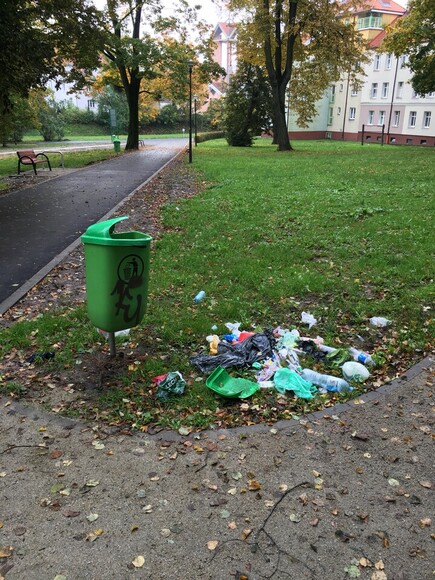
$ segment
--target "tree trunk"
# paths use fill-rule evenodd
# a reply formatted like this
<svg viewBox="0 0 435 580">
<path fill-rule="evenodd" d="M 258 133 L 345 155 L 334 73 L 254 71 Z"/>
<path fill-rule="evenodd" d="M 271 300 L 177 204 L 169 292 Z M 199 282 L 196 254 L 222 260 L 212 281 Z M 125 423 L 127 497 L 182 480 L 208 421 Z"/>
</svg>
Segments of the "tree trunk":
<svg viewBox="0 0 435 580">
<path fill-rule="evenodd" d="M 127 141 L 125 149 L 128 150 L 137 150 L 139 146 L 139 100 L 140 80 L 132 78 L 129 83 L 127 96 L 128 98 L 129 120 Z"/>
<path fill-rule="evenodd" d="M 278 151 L 289 151 L 293 150 L 290 143 L 285 113 L 285 99 L 282 100 L 279 88 L 274 86 L 272 87 L 273 95 L 273 119 L 274 141 L 278 146 Z"/>
</svg>

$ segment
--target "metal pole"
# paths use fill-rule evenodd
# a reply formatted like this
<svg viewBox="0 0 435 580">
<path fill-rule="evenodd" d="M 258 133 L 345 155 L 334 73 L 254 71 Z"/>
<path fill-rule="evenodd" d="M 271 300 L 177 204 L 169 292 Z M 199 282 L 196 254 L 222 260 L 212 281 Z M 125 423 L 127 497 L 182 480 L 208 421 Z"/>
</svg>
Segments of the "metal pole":
<svg viewBox="0 0 435 580">
<path fill-rule="evenodd" d="M 109 332 L 108 340 L 109 344 L 110 354 L 111 357 L 115 357 L 116 356 L 116 352 L 115 333 L 113 332 Z"/>
<path fill-rule="evenodd" d="M 193 98 L 194 100 L 194 138 L 195 148 L 197 145 L 197 102 L 198 98 L 195 94 Z"/>
<path fill-rule="evenodd" d="M 193 163 L 192 162 L 192 77 L 193 61 L 188 61 L 189 71 L 189 164 Z"/>
</svg>

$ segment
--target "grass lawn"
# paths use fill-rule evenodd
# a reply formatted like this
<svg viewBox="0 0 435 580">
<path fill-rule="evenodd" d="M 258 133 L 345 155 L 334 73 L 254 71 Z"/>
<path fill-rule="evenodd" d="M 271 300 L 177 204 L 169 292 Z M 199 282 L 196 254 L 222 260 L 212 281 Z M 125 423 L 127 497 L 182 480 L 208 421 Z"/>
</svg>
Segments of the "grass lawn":
<svg viewBox="0 0 435 580">
<path fill-rule="evenodd" d="M 251 149 L 229 148 L 223 140 L 206 142 L 195 148 L 192 169 L 205 184 L 204 192 L 190 199 L 178 199 L 163 208 L 163 218 L 168 232 L 153 244 L 148 311 L 142 324 L 134 330 L 125 346 L 129 351 L 139 348 L 148 355 L 124 371 L 91 405 L 83 403 L 78 415 L 147 428 L 148 424 L 178 428 L 181 424 L 198 428 L 214 425 L 235 425 L 285 418 L 336 403 L 347 395 L 320 395 L 309 402 L 262 389 L 247 401 L 220 399 L 205 388 L 205 378 L 188 363 L 191 355 L 207 351 L 206 335 L 226 333 L 225 323 L 238 321 L 245 330 L 281 327 L 297 328 L 308 337 L 322 336 L 327 344 L 339 347 L 355 346 L 373 354 L 379 364 L 365 385 L 356 385 L 352 397 L 392 379 L 425 355 L 433 347 L 433 229 L 435 154 L 433 149 L 334 142 L 294 142 L 295 151 L 290 154 L 278 153 L 268 140 L 257 140 Z M 101 349 L 83 308 L 57 316 L 46 315 L 35 321 L 18 323 L 1 333 L 0 354 L 4 357 L 14 349 L 50 350 L 60 339 L 64 345 L 53 361 L 44 362 L 44 373 L 75 364 L 83 352 Z M 151 377 L 179 369 L 188 382 L 185 394 L 164 405 L 156 400 Z M 301 365 L 340 376 L 340 369 L 332 369 L 305 356 Z M 368 318 L 378 315 L 392 320 L 391 325 L 380 330 L 369 325 Z M 309 311 L 319 321 L 310 330 L 300 322 L 302 311 Z M 20 384 L 3 382 L 3 391 L 20 390 Z M 199 290 L 205 290 L 207 298 L 195 305 L 193 299 Z M 254 379 L 254 370 L 230 373 Z"/>
</svg>

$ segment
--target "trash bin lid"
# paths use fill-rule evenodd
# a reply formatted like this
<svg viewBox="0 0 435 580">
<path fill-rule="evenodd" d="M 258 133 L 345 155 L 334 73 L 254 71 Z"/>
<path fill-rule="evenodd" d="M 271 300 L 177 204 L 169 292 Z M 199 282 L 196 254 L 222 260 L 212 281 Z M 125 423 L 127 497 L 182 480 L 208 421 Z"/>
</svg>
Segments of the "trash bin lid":
<svg viewBox="0 0 435 580">
<path fill-rule="evenodd" d="M 146 246 L 153 238 L 146 233 L 132 231 L 130 232 L 115 233 L 114 231 L 116 224 L 123 220 L 128 219 L 128 216 L 122 216 L 99 222 L 88 227 L 86 231 L 81 237 L 81 241 L 85 244 L 91 244 L 111 246 Z"/>
</svg>

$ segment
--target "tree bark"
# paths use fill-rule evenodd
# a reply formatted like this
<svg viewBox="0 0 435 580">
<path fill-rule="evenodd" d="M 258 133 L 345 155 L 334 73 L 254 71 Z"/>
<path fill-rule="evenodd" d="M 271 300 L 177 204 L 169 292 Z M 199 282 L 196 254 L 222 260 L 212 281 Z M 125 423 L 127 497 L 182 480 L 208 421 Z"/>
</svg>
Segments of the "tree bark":
<svg viewBox="0 0 435 580">
<path fill-rule="evenodd" d="M 129 113 L 128 134 L 125 150 L 136 150 L 139 146 L 139 103 L 140 79 L 131 78 L 127 89 L 126 89 Z"/>
</svg>

